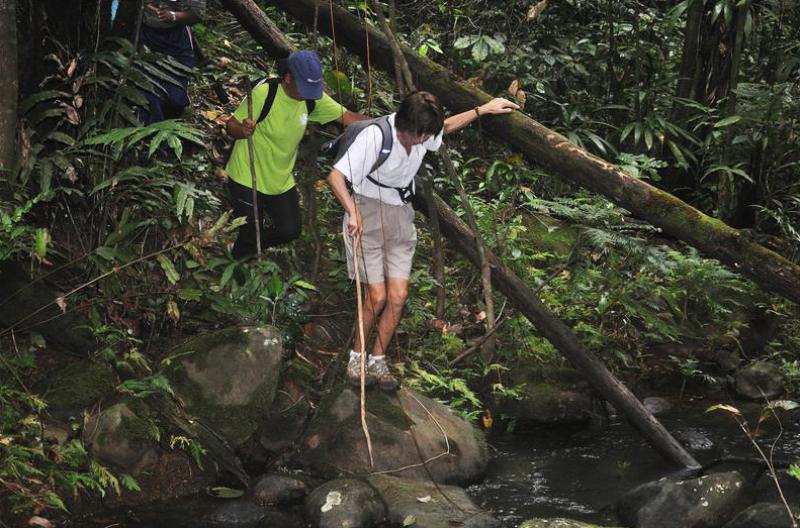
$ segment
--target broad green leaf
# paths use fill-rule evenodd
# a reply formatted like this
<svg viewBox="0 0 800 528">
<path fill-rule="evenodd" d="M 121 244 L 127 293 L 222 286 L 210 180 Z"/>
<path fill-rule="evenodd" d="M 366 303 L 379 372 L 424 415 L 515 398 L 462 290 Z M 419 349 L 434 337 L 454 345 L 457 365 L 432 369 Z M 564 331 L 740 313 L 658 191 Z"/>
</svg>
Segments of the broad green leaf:
<svg viewBox="0 0 800 528">
<path fill-rule="evenodd" d="M 198 289 L 182 288 L 178 293 L 178 297 L 183 300 L 190 301 L 196 301 L 202 299 L 202 291 Z"/>
<path fill-rule="evenodd" d="M 315 291 L 317 291 L 317 288 L 312 284 L 304 280 L 298 280 L 294 282 L 294 285 L 304 289 Z"/>
<path fill-rule="evenodd" d="M 41 258 L 45 258 L 47 252 L 47 248 L 49 240 L 49 236 L 47 228 L 37 228 L 35 232 L 35 252 L 37 256 Z"/>
<path fill-rule="evenodd" d="M 95 249 L 95 253 L 107 261 L 112 261 L 116 259 L 116 252 L 113 248 L 106 246 L 101 246 Z"/>
<path fill-rule="evenodd" d="M 714 124 L 714 128 L 720 128 L 731 125 L 739 121 L 743 118 L 738 115 L 733 115 L 735 116 L 730 116 L 721 120 Z"/>
<path fill-rule="evenodd" d="M 480 37 L 479 35 L 469 35 L 460 37 L 452 44 L 455 49 L 465 49 L 475 44 Z"/>
<path fill-rule="evenodd" d="M 163 270 L 168 280 L 172 284 L 176 284 L 180 278 L 179 274 L 171 260 L 165 255 L 161 254 L 162 255 L 158 255 L 157 259 Z"/>
</svg>

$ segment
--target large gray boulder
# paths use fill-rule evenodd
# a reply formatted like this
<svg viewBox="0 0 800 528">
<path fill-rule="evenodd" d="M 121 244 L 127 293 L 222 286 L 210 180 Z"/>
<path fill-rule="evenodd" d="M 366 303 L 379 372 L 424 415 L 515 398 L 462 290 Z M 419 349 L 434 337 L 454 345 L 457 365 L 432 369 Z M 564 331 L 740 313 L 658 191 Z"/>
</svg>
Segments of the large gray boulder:
<svg viewBox="0 0 800 528">
<path fill-rule="evenodd" d="M 132 398 L 127 399 L 111 405 L 90 416 L 83 430 L 83 441 L 92 455 L 101 461 L 132 474 L 136 473 L 156 463 L 160 454 L 155 434 L 159 430 L 151 418 L 149 409 L 143 401 Z"/>
<path fill-rule="evenodd" d="M 333 478 L 343 473 L 361 475 L 382 471 L 391 471 L 396 475 L 411 478 L 429 478 L 420 460 L 428 460 L 427 468 L 437 482 L 464 484 L 475 482 L 484 472 L 489 457 L 482 432 L 453 413 L 445 406 L 403 387 L 394 395 L 389 395 L 377 389 L 368 390 L 366 398 L 368 428 L 371 437 L 374 467 L 371 467 L 365 439 L 360 420 L 360 396 L 348 387 L 332 392 L 321 402 L 302 442 L 297 460 L 315 473 Z"/>
<path fill-rule="evenodd" d="M 502 526 L 500 522 L 474 504 L 462 488 L 448 485 L 436 485 L 429 480 L 423 480 L 400 478 L 387 475 L 373 475 L 367 479 L 377 489 L 387 506 L 387 519 L 392 525 L 401 526 L 407 525 L 429 528 L 450 528 L 457 526 L 464 528 L 498 528 Z"/>
<path fill-rule="evenodd" d="M 386 517 L 386 506 L 375 488 L 366 481 L 357 479 L 338 479 L 328 482 L 318 487 L 307 497 L 305 511 L 312 528 L 369 528 L 383 522 Z"/>
<path fill-rule="evenodd" d="M 734 471 L 709 475 L 689 480 L 675 481 L 665 478 L 638 486 L 625 495 L 618 503 L 617 510 L 620 519 L 626 524 L 634 528 L 703 528 L 720 527 L 733 516 L 745 500 L 745 481 L 741 474 Z"/>
<path fill-rule="evenodd" d="M 267 474 L 259 478 L 253 486 L 253 498 L 257 504 L 265 506 L 274 506 L 290 504 L 298 501 L 305 497 L 308 490 L 305 482 L 297 478 L 288 475 L 276 474 Z"/>
<path fill-rule="evenodd" d="M 737 395 L 751 400 L 762 401 L 775 398 L 783 393 L 784 389 L 784 377 L 781 368 L 773 363 L 762 361 L 757 361 L 743 368 L 737 372 L 735 376 L 734 389 Z"/>
<path fill-rule="evenodd" d="M 550 518 L 546 519 L 531 519 L 524 522 L 518 528 L 609 528 L 570 519 L 562 518 Z"/>
<path fill-rule="evenodd" d="M 724 525 L 724 528 L 794 528 L 788 512 L 783 504 L 773 503 L 759 503 L 751 506 L 743 511 L 728 523 Z M 794 514 L 800 513 L 796 508 Z"/>
<path fill-rule="evenodd" d="M 164 434 L 156 413 L 140 399 L 128 397 L 115 403 L 111 403 L 90 416 L 82 432 L 84 443 L 91 454 L 103 463 L 109 465 L 115 472 L 130 474 L 136 481 L 140 490 L 121 489 L 121 493 L 108 493 L 103 500 L 102 508 L 125 508 L 177 500 L 194 495 L 215 481 L 217 474 L 216 465 L 204 457 L 202 467 L 198 466 L 191 454 L 184 450 L 163 448 L 156 439 L 159 433 Z M 77 508 L 70 508 L 73 513 L 77 514 L 84 509 L 91 511 L 101 506 L 86 503 Z"/>
<path fill-rule="evenodd" d="M 282 356 L 282 345 L 280 333 L 272 327 L 235 327 L 195 337 L 171 352 L 172 361 L 165 372 L 176 395 L 183 404 L 187 412 L 212 429 L 221 433 L 234 448 L 243 445 L 256 431 L 272 405 L 278 386 Z"/>
</svg>

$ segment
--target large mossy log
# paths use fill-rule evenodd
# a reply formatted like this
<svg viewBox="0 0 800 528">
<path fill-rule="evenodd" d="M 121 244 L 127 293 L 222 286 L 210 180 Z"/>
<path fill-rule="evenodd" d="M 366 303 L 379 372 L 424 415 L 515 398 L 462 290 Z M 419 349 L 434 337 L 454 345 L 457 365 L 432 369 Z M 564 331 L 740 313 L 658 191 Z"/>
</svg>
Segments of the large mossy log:
<svg viewBox="0 0 800 528">
<path fill-rule="evenodd" d="M 699 468 L 699 464 L 663 426 L 620 381 L 616 379 L 603 363 L 585 349 L 567 326 L 552 315 L 525 283 L 521 280 L 490 251 L 487 256 L 490 262 L 493 282 L 537 328 L 543 336 L 553 343 L 590 382 L 600 394 L 614 404 L 640 432 L 665 458 L 682 467 L 693 469 Z M 481 265 L 474 235 L 441 199 L 420 196 L 424 212 L 436 211 L 444 235 L 476 266 Z M 255 39 L 265 45 L 271 45 L 267 41 L 272 38 L 271 33 L 257 30 L 265 25 L 256 20 L 244 25 Z M 261 11 L 252 9 L 254 0 L 227 0 L 228 2 L 240 4 L 246 8 L 239 11 L 261 19 L 267 18 Z"/>
<path fill-rule="evenodd" d="M 588 153 L 523 113 L 516 112 L 505 116 L 496 116 L 482 121 L 481 126 L 523 153 L 528 159 L 562 178 L 597 192 L 672 236 L 688 243 L 737 272 L 747 275 L 764 288 L 800 303 L 800 267 L 755 242 L 752 238 L 717 219 L 706 215 L 670 194 L 633 177 L 614 165 Z M 265 0 L 311 27 L 317 14 L 317 26 L 320 32 L 330 35 L 335 28 L 336 45 L 344 46 L 365 59 L 368 52 L 370 64 L 393 74 L 394 64 L 391 49 L 385 37 L 373 26 L 368 29 L 369 50 L 366 45 L 367 33 L 359 20 L 344 9 L 319 0 Z M 473 108 L 491 99 L 490 95 L 467 84 L 443 67 L 407 48 L 402 47 L 418 87 L 436 94 L 451 111 L 458 112 Z"/>
</svg>

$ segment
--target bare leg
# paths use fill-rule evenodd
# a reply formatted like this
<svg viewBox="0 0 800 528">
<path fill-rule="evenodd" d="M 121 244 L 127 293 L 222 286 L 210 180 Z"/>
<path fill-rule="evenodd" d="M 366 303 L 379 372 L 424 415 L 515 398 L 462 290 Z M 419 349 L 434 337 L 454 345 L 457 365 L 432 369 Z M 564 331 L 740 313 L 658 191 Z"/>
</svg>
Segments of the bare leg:
<svg viewBox="0 0 800 528">
<path fill-rule="evenodd" d="M 390 340 L 398 325 L 401 317 L 403 308 L 407 298 L 408 284 L 408 280 L 390 277 L 386 278 L 387 293 L 385 299 L 385 307 L 378 322 L 377 331 L 377 337 L 374 343 L 372 351 L 372 355 L 377 357 L 384 355 Z"/>
<path fill-rule="evenodd" d="M 367 284 L 367 293 L 363 308 L 364 337 L 368 341 L 372 328 L 377 317 L 382 311 L 386 302 L 386 286 L 383 282 Z M 359 353 L 367 348 L 361 342 L 361 338 L 359 330 L 356 326 L 355 337 L 354 350 Z M 355 325 L 359 324 L 356 318 Z"/>
</svg>

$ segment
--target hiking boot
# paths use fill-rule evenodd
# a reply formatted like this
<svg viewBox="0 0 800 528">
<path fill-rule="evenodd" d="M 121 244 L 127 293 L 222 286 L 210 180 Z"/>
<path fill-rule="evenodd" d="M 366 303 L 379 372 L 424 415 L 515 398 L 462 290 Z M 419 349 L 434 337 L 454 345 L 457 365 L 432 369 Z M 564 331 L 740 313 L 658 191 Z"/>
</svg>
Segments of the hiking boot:
<svg viewBox="0 0 800 528">
<path fill-rule="evenodd" d="M 393 392 L 399 388 L 400 384 L 396 377 L 392 374 L 384 357 L 380 356 L 378 357 L 371 357 L 368 367 L 368 373 L 377 383 L 382 391 Z"/>
<path fill-rule="evenodd" d="M 361 371 L 361 359 L 360 354 L 352 351 L 350 353 L 350 358 L 348 362 L 346 376 L 347 374 L 347 379 L 351 386 L 356 387 L 360 387 Z M 376 382 L 376 378 L 372 376 L 369 367 L 366 372 L 365 382 L 365 386 L 371 386 Z"/>
</svg>

